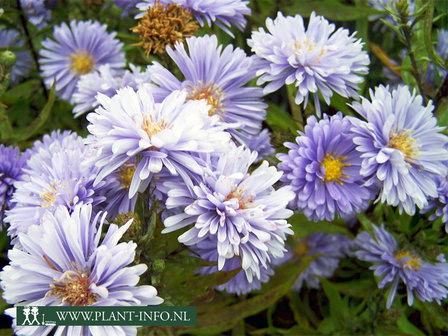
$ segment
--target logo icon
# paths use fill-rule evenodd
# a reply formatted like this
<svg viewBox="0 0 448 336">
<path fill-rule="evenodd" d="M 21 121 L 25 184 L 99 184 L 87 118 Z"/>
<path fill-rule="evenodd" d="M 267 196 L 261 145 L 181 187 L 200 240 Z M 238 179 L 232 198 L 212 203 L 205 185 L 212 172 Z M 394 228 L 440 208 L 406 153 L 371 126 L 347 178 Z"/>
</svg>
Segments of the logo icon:
<svg viewBox="0 0 448 336">
<path fill-rule="evenodd" d="M 39 309 L 38 307 L 31 307 L 27 306 L 23 308 L 23 313 L 25 317 L 24 321 L 23 321 L 22 325 L 30 325 L 28 326 L 36 325 L 40 325 L 40 322 L 38 321 Z M 30 315 L 34 316 L 32 320 L 30 320 Z"/>
</svg>

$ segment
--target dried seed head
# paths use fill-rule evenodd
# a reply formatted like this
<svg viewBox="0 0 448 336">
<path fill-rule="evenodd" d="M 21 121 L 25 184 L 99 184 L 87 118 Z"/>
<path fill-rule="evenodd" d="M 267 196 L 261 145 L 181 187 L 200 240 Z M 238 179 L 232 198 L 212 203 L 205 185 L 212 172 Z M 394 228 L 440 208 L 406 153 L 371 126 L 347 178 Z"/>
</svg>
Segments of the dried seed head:
<svg viewBox="0 0 448 336">
<path fill-rule="evenodd" d="M 151 53 L 165 53 L 165 49 L 167 45 L 174 47 L 175 42 L 179 41 L 182 42 L 188 37 L 193 36 L 199 27 L 198 23 L 192 20 L 191 12 L 181 6 L 174 4 L 168 4 L 164 6 L 157 2 L 153 7 L 149 7 L 146 14 L 140 19 L 139 24 L 130 30 L 139 34 L 141 41 L 134 45 L 140 45 L 144 48 L 147 55 Z"/>
</svg>

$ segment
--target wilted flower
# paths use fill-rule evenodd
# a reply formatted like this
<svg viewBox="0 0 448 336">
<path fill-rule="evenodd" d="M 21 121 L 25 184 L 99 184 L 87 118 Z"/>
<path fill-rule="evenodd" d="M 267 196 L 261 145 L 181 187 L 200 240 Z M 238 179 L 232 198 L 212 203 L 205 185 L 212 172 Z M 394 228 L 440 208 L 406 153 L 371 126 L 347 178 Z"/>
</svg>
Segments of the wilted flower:
<svg viewBox="0 0 448 336">
<path fill-rule="evenodd" d="M 319 288 L 319 279 L 317 276 L 325 278 L 331 277 L 339 266 L 339 261 L 348 254 L 351 241 L 345 235 L 339 234 L 328 234 L 324 232 L 316 232 L 298 240 L 295 246 L 286 253 L 284 258 L 281 259 L 281 263 L 285 263 L 294 259 L 301 258 L 305 256 L 312 256 L 321 255 L 312 261 L 306 269 L 301 274 L 291 289 L 299 292 L 305 282 L 307 287 L 316 289 Z"/>
<path fill-rule="evenodd" d="M 382 277 L 378 285 L 380 288 L 384 288 L 388 283 L 392 282 L 390 291 L 387 302 L 387 308 L 389 309 L 393 302 L 400 280 L 406 285 L 407 291 L 408 304 L 412 305 L 414 301 L 414 291 L 422 301 L 436 302 L 440 303 L 448 294 L 447 283 L 448 285 L 448 264 L 444 262 L 433 264 L 429 263 L 424 260 L 414 251 L 399 248 L 393 235 L 386 231 L 384 226 L 380 227 L 372 225 L 374 230 L 375 238 L 371 236 L 368 232 L 361 232 L 354 241 L 354 247 L 357 251 L 355 253 L 358 258 L 362 260 L 375 263 L 370 269 L 375 271 L 374 275 Z"/>
<path fill-rule="evenodd" d="M 11 208 L 12 205 L 11 200 L 12 195 L 15 190 L 14 183 L 16 181 L 20 178 L 23 173 L 22 169 L 26 164 L 26 160 L 29 154 L 25 154 L 20 155 L 19 147 L 6 147 L 0 144 L 0 226 L 3 225 L 4 208 Z"/>
<path fill-rule="evenodd" d="M 43 216 L 41 226 L 34 226 L 26 233 L 19 233 L 21 249 L 15 247 L 7 253 L 11 263 L 4 268 L 0 275 L 3 297 L 9 304 L 39 306 L 131 306 L 158 305 L 164 301 L 157 296 L 157 290 L 151 286 L 136 286 L 139 281 L 139 276 L 147 270 L 147 266 L 143 264 L 128 266 L 134 261 L 136 244 L 132 242 L 124 243 L 117 243 L 132 223 L 131 221 L 119 228 L 114 224 L 107 225 L 107 232 L 101 241 L 104 216 L 91 218 L 92 210 L 90 205 L 75 206 L 71 216 L 65 206 L 59 206 L 53 214 L 47 211 Z M 58 326 L 55 334 L 61 334 L 65 331 L 69 335 L 77 334 L 84 335 L 136 334 L 135 327 L 103 326 L 78 327 L 70 326 Z M 55 326 L 26 327 L 14 326 L 15 332 L 21 335 L 39 335 L 48 334 Z M 5 312 L 15 318 L 16 312 L 14 307 Z"/>
<path fill-rule="evenodd" d="M 233 293 L 239 295 L 243 295 L 255 290 L 259 290 L 261 288 L 261 284 L 269 281 L 269 277 L 274 274 L 270 266 L 260 268 L 260 277 L 255 276 L 249 281 L 245 271 L 241 270 L 237 275 L 227 282 L 214 288 L 221 291 L 225 290 L 228 293 Z M 214 262 L 218 262 L 219 255 L 217 249 L 216 250 L 217 244 L 216 237 L 201 241 L 192 248 L 203 260 Z M 241 259 L 239 256 L 235 256 L 227 260 L 221 271 L 230 271 L 242 267 Z M 198 273 L 204 275 L 214 273 L 218 271 L 218 266 L 208 266 L 206 267 L 202 267 L 197 270 Z"/>
<path fill-rule="evenodd" d="M 20 79 L 27 76 L 30 71 L 32 67 L 33 61 L 30 54 L 28 50 L 19 50 L 13 52 L 16 56 L 16 62 L 10 74 L 10 81 L 13 85 L 18 83 Z M 2 29 L 0 27 L 0 47 L 4 48 L 13 47 L 24 47 L 25 43 L 23 39 L 19 38 L 19 34 L 16 30 Z"/>
<path fill-rule="evenodd" d="M 107 33 L 106 29 L 106 25 L 102 25 L 97 21 L 78 21 L 72 20 L 69 27 L 65 22 L 55 27 L 53 34 L 53 39 L 48 38 L 42 42 L 44 48 L 40 50 L 40 60 L 42 76 L 47 87 L 51 87 L 55 79 L 56 83 L 55 86 L 59 96 L 63 99 L 73 101 L 72 95 L 75 91 L 77 82 L 80 76 L 97 70 L 102 65 L 109 64 L 111 68 L 120 68 L 125 66 L 126 62 L 123 52 L 120 50 L 123 44 L 114 38 L 116 33 Z"/>
<path fill-rule="evenodd" d="M 428 203 L 427 198 L 434 198 L 438 196 L 437 191 L 436 179 L 447 175 L 448 168 L 444 162 L 448 159 L 448 152 L 444 147 L 448 141 L 448 137 L 440 132 L 444 129 L 437 126 L 437 121 L 432 112 L 434 108 L 431 101 L 425 108 L 422 104 L 422 97 L 410 92 L 408 86 L 400 86 L 391 93 L 389 87 L 379 86 L 374 91 L 370 90 L 371 102 L 364 98 L 361 103 L 353 103 L 354 108 L 366 121 L 352 118 L 355 125 L 351 130 L 356 134 L 353 139 L 362 158 L 361 174 L 367 178 L 367 185 L 379 185 L 381 189 L 379 199 L 389 205 L 398 206 L 402 210 L 411 215 L 415 213 L 415 204 L 422 210 Z"/>
<path fill-rule="evenodd" d="M 51 11 L 46 8 L 44 0 L 20 0 L 20 5 L 26 14 L 29 21 L 39 29 L 44 27 L 48 24 L 45 22 L 51 18 Z"/>
<path fill-rule="evenodd" d="M 296 140 L 297 144 L 288 142 L 284 145 L 290 149 L 288 154 L 281 153 L 276 156 L 281 160 L 278 167 L 284 172 L 281 180 L 292 187 L 297 194 L 293 204 L 309 218 L 315 221 L 326 219 L 332 221 L 336 216 L 344 216 L 360 212 L 368 206 L 369 201 L 373 198 L 373 194 L 364 184 L 365 180 L 360 173 L 362 160 L 360 154 L 356 151 L 351 130 L 352 124 L 341 112 L 329 118 L 325 113 L 323 119 L 318 121 L 314 115 L 308 118 L 304 133 L 300 132 Z"/>
<path fill-rule="evenodd" d="M 172 3 L 163 4 L 157 3 L 153 6 L 148 6 L 147 11 L 140 19 L 138 25 L 130 30 L 139 34 L 141 41 L 135 45 L 140 45 L 144 48 L 147 55 L 151 53 L 165 53 L 166 47 L 172 47 L 177 41 L 182 42 L 188 37 L 193 36 L 195 32 L 199 27 L 196 21 L 191 21 L 192 17 L 189 9 L 183 7 Z"/>
<path fill-rule="evenodd" d="M 295 104 L 301 104 L 304 100 L 307 105 L 309 93 L 313 94 L 317 112 L 320 116 L 320 108 L 318 96 L 319 91 L 328 105 L 334 91 L 345 97 L 357 97 L 358 84 L 364 80 L 359 75 L 368 73 L 369 58 L 367 53 L 362 50 L 363 43 L 352 35 L 349 35 L 349 30 L 341 28 L 335 31 L 335 25 L 328 22 L 324 17 L 311 14 L 307 31 L 304 25 L 303 19 L 300 15 L 284 17 L 280 11 L 274 22 L 270 17 L 265 21 L 269 34 L 262 28 L 252 33 L 252 39 L 248 39 L 248 44 L 256 54 L 259 69 L 256 74 L 261 76 L 257 83 L 261 84 L 271 82 L 263 88 L 265 94 L 275 91 L 285 84 L 289 85 L 294 83 L 298 90 L 295 100 Z"/>
<path fill-rule="evenodd" d="M 100 150 L 99 158 L 95 160 L 100 171 L 95 184 L 124 164 L 131 158 L 138 156 L 138 163 L 130 185 L 129 194 L 130 199 L 139 191 L 145 190 L 151 180 L 153 174 L 161 171 L 163 167 L 167 168 L 172 175 L 180 175 L 188 184 L 191 179 L 190 174 L 202 174 L 202 168 L 194 158 L 194 153 L 198 153 L 220 151 L 220 147 L 230 139 L 229 134 L 222 131 L 222 127 L 216 125 L 218 120 L 208 116 L 208 105 L 203 101 L 186 101 L 187 93 L 183 91 L 176 91 L 171 94 L 161 103 L 155 103 L 149 86 L 141 86 L 137 92 L 129 87 L 118 90 L 117 94 L 111 98 L 101 94 L 97 98 L 102 105 L 86 117 L 90 122 L 88 129 L 93 136 L 89 141 L 95 148 Z"/>
<path fill-rule="evenodd" d="M 88 111 L 93 110 L 100 104 L 96 99 L 97 94 L 101 93 L 109 97 L 115 95 L 118 89 L 129 86 L 136 90 L 141 83 L 150 83 L 150 78 L 148 72 L 140 72 L 140 68 L 130 64 L 131 71 L 120 69 L 111 69 L 109 63 L 98 68 L 98 72 L 94 72 L 83 75 L 79 78 L 77 85 L 77 89 L 73 96 L 73 102 L 76 106 L 72 109 L 76 118 Z"/>
<path fill-rule="evenodd" d="M 6 213 L 5 222 L 9 223 L 8 234 L 14 236 L 19 232 L 26 232 L 31 225 L 39 225 L 45 212 L 49 211 L 53 213 L 59 205 L 64 205 L 71 211 L 78 204 L 99 203 L 104 199 L 94 192 L 93 183 L 98 171 L 94 166 L 83 162 L 95 154 L 85 144 L 83 139 L 74 133 L 66 132 L 62 133 L 54 132 L 49 136 L 45 136 L 43 142 L 38 141 L 30 151 L 31 155 L 23 169 L 24 173 L 14 185 L 16 189 L 12 199 L 13 208 Z"/>
<path fill-rule="evenodd" d="M 175 4 L 189 10 L 195 17 L 202 27 L 206 21 L 211 28 L 212 23 L 216 23 L 223 30 L 233 37 L 234 36 L 229 29 L 233 25 L 243 32 L 246 25 L 246 20 L 243 15 L 250 15 L 252 10 L 248 7 L 249 1 L 241 0 L 146 0 L 137 4 L 138 9 L 145 12 L 149 6 L 154 7 L 159 3 L 163 5 Z M 136 18 L 143 16 L 143 14 L 138 14 Z"/>
<path fill-rule="evenodd" d="M 245 134 L 255 135 L 259 133 L 261 126 L 266 114 L 265 110 L 266 106 L 262 99 L 263 94 L 261 89 L 257 87 L 244 87 L 244 85 L 254 78 L 254 72 L 252 58 L 246 56 L 245 52 L 238 48 L 234 49 L 230 44 L 223 50 L 221 44 L 219 47 L 216 35 L 206 36 L 200 37 L 192 37 L 187 39 L 189 56 L 186 51 L 183 44 L 177 43 L 175 50 L 167 49 L 169 55 L 179 67 L 185 78 L 183 81 L 178 80 L 171 72 L 156 62 L 149 69 L 151 80 L 160 87 L 153 89 L 154 96 L 157 101 L 162 99 L 177 89 L 184 89 L 188 91 L 187 100 L 205 100 L 210 107 L 209 114 L 218 116 L 221 122 L 226 123 L 226 130 L 237 137 L 241 134 L 237 129 L 241 130 Z"/>
<path fill-rule="evenodd" d="M 292 211 L 285 208 L 294 195 L 287 186 L 276 190 L 271 186 L 279 180 L 281 173 L 265 161 L 249 175 L 248 169 L 258 155 L 241 146 L 220 155 L 209 157 L 208 164 L 201 176 L 202 180 L 194 186 L 192 190 L 182 185 L 171 184 L 166 205 L 168 209 L 176 208 L 183 212 L 169 217 L 164 220 L 165 229 L 161 232 L 171 232 L 193 224 L 186 232 L 179 236 L 178 241 L 188 246 L 194 246 L 206 239 L 211 239 L 218 243 L 215 247 L 218 253 L 218 270 L 222 270 L 228 261 L 237 256 L 241 259 L 242 267 L 250 284 L 254 277 L 261 279 L 261 268 L 267 269 L 271 259 L 283 256 L 285 239 L 287 234 L 293 234 L 286 219 L 292 215 Z"/>
</svg>

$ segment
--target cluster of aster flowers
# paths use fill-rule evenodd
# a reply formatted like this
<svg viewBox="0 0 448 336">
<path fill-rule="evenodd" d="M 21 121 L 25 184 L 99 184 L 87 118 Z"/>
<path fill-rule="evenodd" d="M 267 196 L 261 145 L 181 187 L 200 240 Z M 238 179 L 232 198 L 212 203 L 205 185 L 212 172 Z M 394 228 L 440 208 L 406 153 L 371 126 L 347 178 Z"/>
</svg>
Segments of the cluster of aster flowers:
<svg viewBox="0 0 448 336">
<path fill-rule="evenodd" d="M 72 104 L 75 118 L 87 112 L 87 138 L 70 131 L 53 131 L 21 153 L 19 148 L 0 146 L 0 221 L 5 223 L 13 246 L 8 255 L 10 262 L 0 273 L 4 299 L 11 305 L 155 305 L 163 302 L 152 285 L 137 285 L 148 265 L 133 264 L 138 246 L 133 242 L 119 242 L 133 221 L 114 225 L 118 215 L 135 211 L 139 196 L 146 210 L 162 211 L 163 233 L 180 232 L 177 240 L 208 265 L 195 271 L 205 276 L 219 271 L 239 270 L 235 277 L 215 289 L 241 295 L 257 290 L 273 276 L 278 265 L 287 262 L 300 263 L 304 256 L 316 257 L 291 288 L 319 288 L 319 277 L 333 277 L 343 257 L 354 257 L 367 262 L 379 279 L 378 288 L 390 287 L 386 308 L 391 308 L 401 281 L 406 288 L 409 306 L 416 295 L 421 301 L 440 302 L 448 295 L 448 266 L 442 255 L 435 264 L 424 260 L 414 248 L 402 247 L 385 227 L 372 224 L 373 232 L 362 231 L 351 241 L 346 235 L 315 232 L 296 240 L 289 219 L 296 212 L 315 222 L 353 218 L 376 203 L 396 207 L 400 213 L 431 212 L 429 220 L 440 217 L 448 226 L 448 137 L 437 123 L 432 104 L 403 84 L 395 89 L 381 85 L 370 91 L 370 98 L 360 97 L 359 88 L 371 62 L 361 39 L 312 12 L 306 29 L 302 16 L 285 16 L 279 11 L 275 19 L 267 18 L 265 27 L 253 32 L 247 42 L 253 56 L 232 45 L 223 46 L 216 35 L 193 36 L 198 23 L 181 33 L 163 27 L 164 18 L 149 27 L 168 32 L 165 40 L 145 42 L 166 54 L 164 59 L 154 60 L 145 69 L 126 63 L 124 43 L 106 25 L 96 21 L 72 21 L 55 26 L 51 37 L 44 38 L 37 62 L 46 88 L 54 87 L 59 98 Z M 174 23 L 180 20 L 174 13 L 181 13 L 188 22 L 193 15 L 200 26 L 216 24 L 232 37 L 231 26 L 243 31 L 251 11 L 246 0 L 177 0 L 115 1 L 115 5 L 126 13 L 173 10 L 164 14 Z M 284 142 L 287 152 L 275 154 L 269 130 L 264 128 L 268 107 L 263 96 L 286 86 L 296 104 L 307 105 L 311 93 L 316 114 L 308 117 L 294 142 Z M 59 327 L 55 334 L 136 334 L 136 327 Z M 44 1 L 20 1 L 30 21 L 40 29 L 52 15 Z M 344 116 L 342 112 L 321 113 L 320 100 L 329 105 L 334 93 L 351 100 L 352 116 Z M 29 73 L 33 62 L 28 51 L 18 50 L 18 61 L 10 74 L 13 86 Z M 18 31 L 0 29 L 0 47 L 24 47 Z M 54 326 L 15 327 L 17 334 L 49 334 Z M 438 53 L 444 57 L 447 53 L 442 42 L 445 32 L 439 32 Z M 149 33 L 144 23 L 136 30 L 142 37 Z M 445 76 L 444 69 L 431 68 L 436 76 Z M 14 308 L 6 312 L 15 318 Z"/>
</svg>

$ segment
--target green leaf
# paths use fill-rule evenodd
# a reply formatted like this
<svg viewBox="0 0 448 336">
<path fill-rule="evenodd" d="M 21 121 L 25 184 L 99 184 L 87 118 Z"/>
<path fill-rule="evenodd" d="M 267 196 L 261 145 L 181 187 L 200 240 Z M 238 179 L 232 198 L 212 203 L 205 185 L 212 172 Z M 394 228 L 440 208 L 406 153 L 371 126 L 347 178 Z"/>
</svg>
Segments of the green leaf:
<svg viewBox="0 0 448 336">
<path fill-rule="evenodd" d="M 349 315 L 349 312 L 347 302 L 343 300 L 340 295 L 335 286 L 326 279 L 321 277 L 319 277 L 320 282 L 329 301 L 329 305 L 330 315 L 337 330 L 343 329 L 343 327 Z"/>
<path fill-rule="evenodd" d="M 401 314 L 400 318 L 397 321 L 397 325 L 400 330 L 405 333 L 410 335 L 417 336 L 425 336 L 425 334 L 413 324 L 408 320 L 405 314 Z"/>
<path fill-rule="evenodd" d="M 258 313 L 266 309 L 275 303 L 279 299 L 286 294 L 301 274 L 315 258 L 312 257 L 304 257 L 299 267 L 294 263 L 288 263 L 278 268 L 275 276 L 271 278 L 272 282 L 268 284 L 270 289 L 266 292 L 231 306 L 214 311 L 209 312 L 198 316 L 198 322 L 197 327 L 187 328 L 179 332 L 182 334 L 210 334 L 215 335 L 230 329 L 234 327 L 240 320 Z"/>
<path fill-rule="evenodd" d="M 334 0 L 317 1 L 315 0 L 296 0 L 292 1 L 288 1 L 286 5 L 280 7 L 285 14 L 294 15 L 298 13 L 304 17 L 309 17 L 313 11 L 318 15 L 322 15 L 331 21 L 349 21 L 356 20 L 376 14 L 381 14 L 382 12 L 372 8 L 366 7 L 358 7 L 346 5 L 338 1 Z"/>
<path fill-rule="evenodd" d="M 267 111 L 266 123 L 272 128 L 278 127 L 283 130 L 290 131 L 293 135 L 297 135 L 298 126 L 290 114 L 289 114 L 282 108 L 275 104 L 271 103 L 268 108 Z"/>
<path fill-rule="evenodd" d="M 438 54 L 434 51 L 432 39 L 433 13 L 434 15 L 434 0 L 427 0 L 426 7 L 427 5 L 424 21 L 424 41 L 427 53 L 430 57 L 432 61 L 440 67 L 446 70 L 446 64 Z"/>
<path fill-rule="evenodd" d="M 46 104 L 38 116 L 32 121 L 30 125 L 21 131 L 16 131 L 11 138 L 15 141 L 23 141 L 35 135 L 39 130 L 45 123 L 50 115 L 55 99 L 55 83 L 53 83 L 49 93 L 49 97 Z"/>
<path fill-rule="evenodd" d="M 373 280 L 373 278 L 369 279 L 354 280 L 347 282 L 340 282 L 332 283 L 333 287 L 339 292 L 343 294 L 348 295 L 352 297 L 365 298 L 366 294 L 373 290 L 377 289 L 377 284 Z"/>
<path fill-rule="evenodd" d="M 334 221 L 333 222 L 321 221 L 311 224 L 309 220 L 303 214 L 297 213 L 288 219 L 288 222 L 292 225 L 292 229 L 298 238 L 304 237 L 311 233 L 316 232 L 323 232 L 339 234 L 344 234 L 349 237 L 353 237 L 353 235 L 347 228 L 346 224 L 342 222 Z"/>
</svg>

